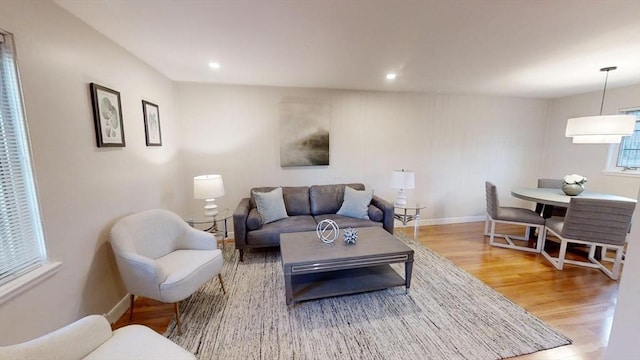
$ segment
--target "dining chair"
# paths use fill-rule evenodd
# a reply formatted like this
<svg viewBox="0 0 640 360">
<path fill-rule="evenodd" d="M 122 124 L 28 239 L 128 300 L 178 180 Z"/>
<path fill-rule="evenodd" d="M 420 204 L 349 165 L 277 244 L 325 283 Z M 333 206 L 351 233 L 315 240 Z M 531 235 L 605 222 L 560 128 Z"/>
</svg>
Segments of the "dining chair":
<svg viewBox="0 0 640 360">
<path fill-rule="evenodd" d="M 542 215 L 545 219 L 552 216 L 565 216 L 566 212 L 566 208 L 557 206 L 546 205 L 541 203 L 536 204 L 535 212 Z M 538 188 L 562 189 L 563 179 L 557 179 L 539 178 L 537 184 Z"/>
<path fill-rule="evenodd" d="M 493 246 L 539 253 L 541 250 L 541 242 L 537 241 L 535 247 L 529 247 L 530 233 L 532 229 L 536 229 L 542 234 L 545 224 L 545 219 L 535 212 L 529 209 L 514 207 L 501 207 L 499 204 L 497 189 L 493 183 L 485 181 L 486 197 L 486 205 L 487 215 L 485 223 L 485 235 L 490 236 L 490 245 Z M 524 236 L 518 236 L 496 233 L 496 223 L 510 224 L 524 226 L 525 230 Z M 527 241 L 527 245 L 519 245 L 513 240 L 523 241 Z M 495 242 L 496 238 L 503 238 L 506 243 L 500 242 Z"/>
<path fill-rule="evenodd" d="M 581 198 L 576 197 L 571 199 L 565 218 L 554 217 L 547 219 L 545 229 L 542 236 L 542 254 L 556 269 L 562 270 L 565 263 L 599 269 L 612 279 L 617 280 L 620 274 L 625 241 L 631 224 L 632 216 L 636 203 L 613 200 L 604 200 Z M 569 243 L 585 245 L 589 247 L 588 261 L 566 259 L 566 250 Z M 598 246 L 607 248 L 616 252 L 611 270 L 595 257 Z M 561 241 L 558 257 L 552 256 L 544 249 L 549 233 Z"/>
</svg>

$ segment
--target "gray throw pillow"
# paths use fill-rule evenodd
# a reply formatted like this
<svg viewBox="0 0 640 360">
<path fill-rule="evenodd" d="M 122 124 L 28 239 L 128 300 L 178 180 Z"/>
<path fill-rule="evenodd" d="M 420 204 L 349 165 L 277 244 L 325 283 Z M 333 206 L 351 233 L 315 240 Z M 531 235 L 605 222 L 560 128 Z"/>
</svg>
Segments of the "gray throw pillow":
<svg viewBox="0 0 640 360">
<path fill-rule="evenodd" d="M 263 220 L 263 223 L 266 224 L 288 217 L 285 206 L 283 197 L 282 188 L 279 187 L 269 192 L 253 192 L 256 203 L 257 210 Z"/>
<path fill-rule="evenodd" d="M 355 190 L 349 187 L 345 187 L 344 202 L 336 214 L 361 219 L 369 219 L 368 212 L 368 208 L 373 196 L 373 190 L 365 190 L 361 191 Z"/>
</svg>

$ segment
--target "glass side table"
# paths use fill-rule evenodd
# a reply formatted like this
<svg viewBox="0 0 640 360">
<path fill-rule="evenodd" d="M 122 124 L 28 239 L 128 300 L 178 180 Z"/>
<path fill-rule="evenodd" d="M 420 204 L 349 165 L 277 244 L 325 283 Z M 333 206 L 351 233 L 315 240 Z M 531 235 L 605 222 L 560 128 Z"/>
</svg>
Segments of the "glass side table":
<svg viewBox="0 0 640 360">
<path fill-rule="evenodd" d="M 226 241 L 228 237 L 228 231 L 227 222 L 232 216 L 232 215 L 229 209 L 222 209 L 213 217 L 208 217 L 204 215 L 199 215 L 194 217 L 190 217 L 185 220 L 190 226 L 213 234 L 216 238 L 220 237 L 222 241 L 222 248 L 224 249 Z"/>
<path fill-rule="evenodd" d="M 394 218 L 402 222 L 402 224 L 406 226 L 407 222 L 414 221 L 414 240 L 417 236 L 418 224 L 420 217 L 420 211 L 426 207 L 423 202 L 407 202 L 407 205 L 402 205 L 394 204 L 395 211 Z"/>
</svg>

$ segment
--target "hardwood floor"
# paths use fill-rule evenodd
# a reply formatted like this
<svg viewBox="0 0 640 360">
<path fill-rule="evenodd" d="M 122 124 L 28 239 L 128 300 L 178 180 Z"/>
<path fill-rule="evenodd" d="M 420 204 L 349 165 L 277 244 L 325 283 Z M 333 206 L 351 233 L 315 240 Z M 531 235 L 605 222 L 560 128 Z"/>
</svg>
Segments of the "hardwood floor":
<svg viewBox="0 0 640 360">
<path fill-rule="evenodd" d="M 541 255 L 488 246 L 488 237 L 483 236 L 484 222 L 460 224 L 425 226 L 419 228 L 418 240 L 425 245 L 454 263 L 573 340 L 574 344 L 518 357 L 518 359 L 539 360 L 591 360 L 602 359 L 606 348 L 618 291 L 618 282 L 611 280 L 599 270 L 566 265 L 564 271 L 557 271 Z M 127 313 L 113 325 L 114 329 L 132 323 L 148 325 L 160 333 L 164 332 L 173 315 L 173 306 L 140 297 L 136 302 L 134 320 L 129 322 Z M 517 233 L 519 228 L 508 226 L 498 226 L 500 232 Z M 413 227 L 395 229 L 411 236 Z"/>
</svg>

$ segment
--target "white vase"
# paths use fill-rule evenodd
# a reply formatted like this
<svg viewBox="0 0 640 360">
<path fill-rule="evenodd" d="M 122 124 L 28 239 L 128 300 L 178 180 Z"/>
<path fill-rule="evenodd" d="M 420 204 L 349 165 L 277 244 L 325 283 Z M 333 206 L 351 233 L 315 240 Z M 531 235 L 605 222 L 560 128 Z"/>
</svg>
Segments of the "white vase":
<svg viewBox="0 0 640 360">
<path fill-rule="evenodd" d="M 569 196 L 574 196 L 578 195 L 584 191 L 584 185 L 582 184 L 562 184 L 562 189 L 565 194 Z"/>
</svg>

